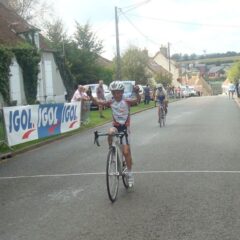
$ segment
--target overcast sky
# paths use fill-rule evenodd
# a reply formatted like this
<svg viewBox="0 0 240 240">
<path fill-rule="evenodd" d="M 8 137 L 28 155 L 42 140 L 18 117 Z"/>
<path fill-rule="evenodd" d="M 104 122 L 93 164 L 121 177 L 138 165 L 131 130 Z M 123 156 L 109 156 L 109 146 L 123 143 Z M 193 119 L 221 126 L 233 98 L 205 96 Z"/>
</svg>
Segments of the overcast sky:
<svg viewBox="0 0 240 240">
<path fill-rule="evenodd" d="M 104 50 L 103 56 L 112 60 L 116 52 L 116 45 L 115 22 L 114 7 L 118 6 L 119 22 L 119 30 L 120 50 L 122 54 L 129 45 L 134 45 L 142 49 L 148 49 L 150 56 L 154 55 L 159 49 L 161 45 L 167 46 L 168 42 L 170 43 L 170 50 L 171 54 L 176 53 L 198 54 L 211 53 L 224 53 L 228 51 L 233 51 L 240 52 L 240 0 L 151 0 L 147 1 L 141 0 L 57 0 L 53 2 L 56 15 L 62 18 L 64 24 L 69 33 L 72 34 L 74 30 L 76 21 L 83 25 L 88 21 L 99 39 L 103 40 Z M 137 5 L 134 9 L 129 7 Z"/>
</svg>

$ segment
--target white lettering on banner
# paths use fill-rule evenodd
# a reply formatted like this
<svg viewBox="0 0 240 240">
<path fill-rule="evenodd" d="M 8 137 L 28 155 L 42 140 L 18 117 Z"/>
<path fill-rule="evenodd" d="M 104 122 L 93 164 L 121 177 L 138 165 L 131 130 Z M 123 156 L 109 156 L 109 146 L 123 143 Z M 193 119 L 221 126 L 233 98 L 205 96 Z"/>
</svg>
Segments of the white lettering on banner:
<svg viewBox="0 0 240 240">
<path fill-rule="evenodd" d="M 55 124 L 57 124 L 57 107 L 53 107 L 47 108 L 49 107 L 45 107 L 43 108 L 39 108 L 38 121 L 38 127 L 44 126 L 42 127 L 44 127 L 48 125 L 51 126 Z"/>
<path fill-rule="evenodd" d="M 75 105 L 65 105 L 63 109 L 62 116 L 62 123 L 70 121 L 73 121 L 77 119 L 76 111 L 77 109 L 77 105 L 73 106 Z"/>
<path fill-rule="evenodd" d="M 12 111 L 9 112 L 9 131 L 10 133 L 14 131 L 17 132 L 20 130 L 23 130 L 30 129 L 33 127 L 34 127 L 32 122 L 31 121 L 31 109 L 23 109 L 22 111 L 18 110 Z"/>
<path fill-rule="evenodd" d="M 4 107 L 3 109 L 5 125 L 5 129 L 9 146 L 11 146 L 45 137 L 45 136 L 62 133 L 66 132 L 71 131 L 80 127 L 81 103 L 77 102 L 78 103 L 53 104 L 35 105 Z"/>
</svg>

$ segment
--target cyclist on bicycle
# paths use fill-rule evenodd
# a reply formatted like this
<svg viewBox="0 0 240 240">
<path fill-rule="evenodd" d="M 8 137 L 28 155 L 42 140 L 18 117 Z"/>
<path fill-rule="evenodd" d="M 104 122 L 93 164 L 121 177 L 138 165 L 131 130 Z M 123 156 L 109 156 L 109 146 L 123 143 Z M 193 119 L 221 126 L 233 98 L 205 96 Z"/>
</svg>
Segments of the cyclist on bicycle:
<svg viewBox="0 0 240 240">
<path fill-rule="evenodd" d="M 131 187 L 134 183 L 134 179 L 132 171 L 132 158 L 130 146 L 130 138 L 129 140 L 130 132 L 130 106 L 138 104 L 141 100 L 141 96 L 139 94 L 139 88 L 136 84 L 133 89 L 136 94 L 136 98 L 132 99 L 124 98 L 123 94 L 124 92 L 124 84 L 120 81 L 115 81 L 111 83 L 109 88 L 113 95 L 112 99 L 107 101 L 105 100 L 94 99 L 91 95 L 90 97 L 94 104 L 107 107 L 111 107 L 112 113 L 113 122 L 113 126 L 109 130 L 109 134 L 108 141 L 110 148 L 112 144 L 112 135 L 118 132 L 123 132 L 125 129 L 127 132 L 127 137 L 123 138 L 123 147 L 122 151 L 125 158 L 128 171 L 127 173 L 128 177 L 129 184 Z"/>
<path fill-rule="evenodd" d="M 164 104 L 163 105 L 165 112 L 166 115 L 167 113 L 168 101 L 167 97 L 167 93 L 165 89 L 164 89 L 162 84 L 160 83 L 161 84 L 157 84 L 157 86 L 155 87 L 157 87 L 155 95 L 155 102 L 156 100 L 159 104 L 158 109 L 158 117 L 160 117 L 160 104 Z"/>
</svg>

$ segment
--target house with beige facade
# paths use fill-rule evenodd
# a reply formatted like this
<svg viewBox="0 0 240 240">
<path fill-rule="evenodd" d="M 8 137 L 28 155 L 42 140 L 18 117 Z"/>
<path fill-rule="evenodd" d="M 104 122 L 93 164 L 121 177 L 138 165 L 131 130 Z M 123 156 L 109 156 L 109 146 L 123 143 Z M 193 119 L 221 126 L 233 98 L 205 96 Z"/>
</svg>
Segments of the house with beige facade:
<svg viewBox="0 0 240 240">
<path fill-rule="evenodd" d="M 179 69 L 176 64 L 176 62 L 170 59 L 169 59 L 168 55 L 168 51 L 166 47 L 162 47 L 161 46 L 160 51 L 158 51 L 152 59 L 154 62 L 160 66 L 166 71 L 172 75 L 172 84 L 175 88 L 176 87 L 180 86 L 180 83 L 178 81 L 180 75 L 179 73 Z"/>
</svg>

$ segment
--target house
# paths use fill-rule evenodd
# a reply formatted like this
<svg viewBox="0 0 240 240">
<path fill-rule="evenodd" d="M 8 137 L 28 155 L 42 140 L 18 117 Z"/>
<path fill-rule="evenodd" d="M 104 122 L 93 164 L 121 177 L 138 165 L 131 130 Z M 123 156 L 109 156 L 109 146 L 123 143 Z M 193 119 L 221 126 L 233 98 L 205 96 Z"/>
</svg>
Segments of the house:
<svg viewBox="0 0 240 240">
<path fill-rule="evenodd" d="M 212 79 L 224 77 L 226 76 L 226 74 L 223 66 L 217 66 L 210 68 L 210 70 L 208 72 L 208 74 L 209 78 L 213 78 Z"/>
<path fill-rule="evenodd" d="M 170 73 L 166 70 L 160 65 L 155 62 L 153 58 L 149 58 L 148 62 L 147 73 L 148 77 L 149 75 L 148 81 L 150 84 L 151 85 L 156 85 L 156 83 L 154 77 L 156 74 L 160 74 L 164 76 L 168 76 L 172 74 Z"/>
<path fill-rule="evenodd" d="M 206 64 L 204 64 L 196 63 L 195 66 L 196 70 L 197 68 L 201 77 L 202 75 L 204 77 L 205 76 L 207 72 L 207 68 Z"/>
<path fill-rule="evenodd" d="M 98 57 L 96 61 L 99 66 L 107 68 L 112 68 L 113 64 L 113 62 L 99 55 L 98 56 Z"/>
<path fill-rule="evenodd" d="M 10 9 L 6 7 L 0 2 L 0 45 L 8 46 L 13 47 L 20 43 L 29 42 L 39 50 L 41 56 L 41 60 L 39 64 L 39 68 L 37 92 L 37 99 L 40 103 L 44 103 L 55 102 L 57 103 L 65 101 L 66 90 L 59 70 L 54 58 L 54 51 L 49 48 L 45 42 L 44 37 L 40 33 L 40 29 L 37 28 L 29 24 L 23 19 Z M 17 61 L 15 57 L 13 57 L 11 66 L 10 67 L 10 101 L 17 105 L 22 105 L 27 104 L 25 95 L 24 91 L 23 82 L 22 70 Z"/>
<path fill-rule="evenodd" d="M 174 61 L 169 59 L 168 55 L 168 51 L 167 48 L 162 46 L 160 49 L 161 50 L 157 52 L 153 58 L 153 61 L 157 64 L 161 66 L 166 71 L 172 75 L 172 85 L 176 87 L 178 87 L 180 84 L 178 80 L 179 78 L 179 70 Z"/>
</svg>

